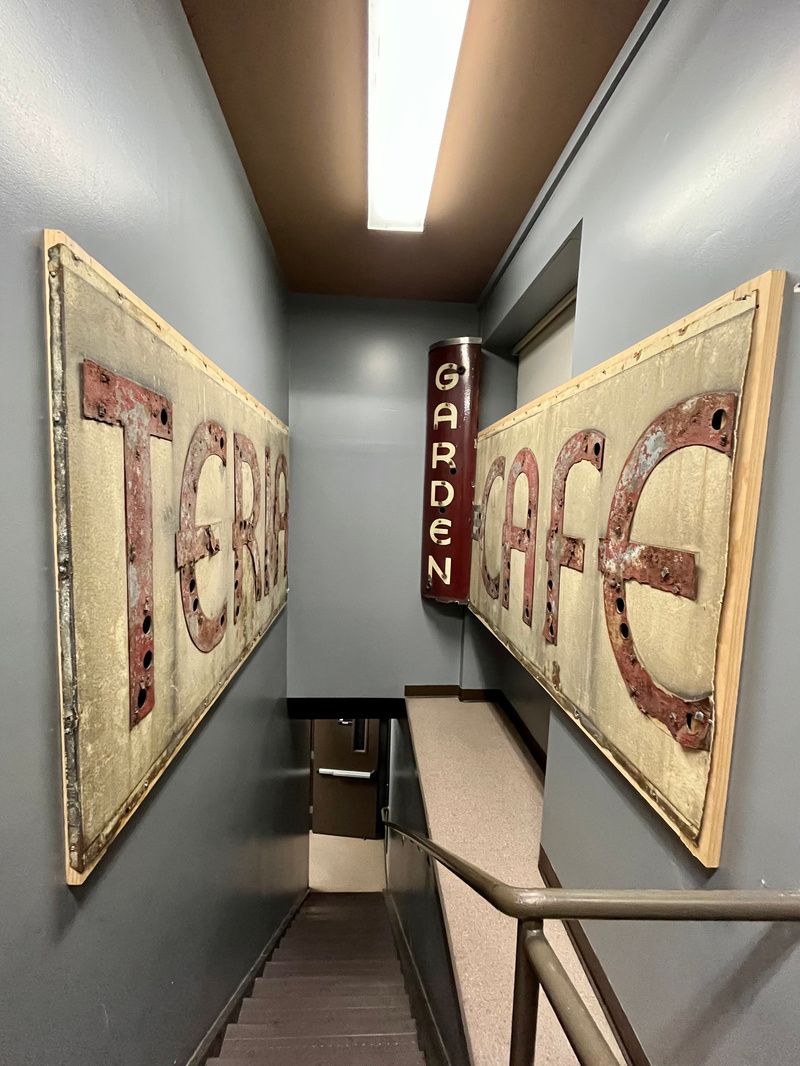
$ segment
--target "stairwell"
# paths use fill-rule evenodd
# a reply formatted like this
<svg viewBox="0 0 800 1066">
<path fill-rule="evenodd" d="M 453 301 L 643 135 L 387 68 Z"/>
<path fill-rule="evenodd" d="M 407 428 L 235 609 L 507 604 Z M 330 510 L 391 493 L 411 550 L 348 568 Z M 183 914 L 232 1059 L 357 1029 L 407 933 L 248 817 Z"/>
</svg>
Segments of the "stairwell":
<svg viewBox="0 0 800 1066">
<path fill-rule="evenodd" d="M 311 893 L 307 898 L 253 987 L 251 995 L 242 1002 L 237 1020 L 227 1026 L 219 1056 L 208 1060 L 207 1066 L 421 1066 L 425 1066 L 383 898 L 380 893 Z"/>
</svg>

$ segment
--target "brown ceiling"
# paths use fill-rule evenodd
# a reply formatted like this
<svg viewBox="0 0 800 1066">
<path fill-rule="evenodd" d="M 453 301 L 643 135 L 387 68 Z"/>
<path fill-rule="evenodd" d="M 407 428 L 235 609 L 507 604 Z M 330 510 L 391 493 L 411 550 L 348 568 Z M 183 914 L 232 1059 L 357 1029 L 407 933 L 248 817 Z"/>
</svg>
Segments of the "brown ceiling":
<svg viewBox="0 0 800 1066">
<path fill-rule="evenodd" d="M 291 291 L 371 296 L 473 301 L 477 298 L 645 5 L 642 0 L 471 0 L 424 233 L 417 234 L 371 231 L 366 228 L 366 158 L 367 0 L 182 0 L 185 9 Z"/>
</svg>

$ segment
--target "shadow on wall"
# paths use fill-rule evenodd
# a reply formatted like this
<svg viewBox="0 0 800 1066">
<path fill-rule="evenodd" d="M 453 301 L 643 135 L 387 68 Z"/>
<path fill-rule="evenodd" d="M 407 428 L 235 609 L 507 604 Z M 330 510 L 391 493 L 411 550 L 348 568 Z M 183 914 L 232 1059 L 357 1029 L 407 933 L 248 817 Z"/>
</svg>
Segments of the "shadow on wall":
<svg viewBox="0 0 800 1066">
<path fill-rule="evenodd" d="M 764 928 L 756 941 L 740 954 L 720 977 L 713 994 L 703 1005 L 694 1017 L 684 1017 L 681 1040 L 673 1048 L 674 1062 L 705 1061 L 722 1042 L 730 1026 L 731 1017 L 740 1015 L 755 1005 L 773 975 L 778 972 L 800 942 L 800 928 L 788 923 L 778 923 Z"/>
<path fill-rule="evenodd" d="M 486 627 L 472 613 L 467 611 L 464 628 L 464 649 L 461 679 L 462 689 L 500 690 L 510 702 L 541 749 L 546 753 L 548 741 L 550 714 L 559 712 L 559 708 L 532 677 Z"/>
</svg>

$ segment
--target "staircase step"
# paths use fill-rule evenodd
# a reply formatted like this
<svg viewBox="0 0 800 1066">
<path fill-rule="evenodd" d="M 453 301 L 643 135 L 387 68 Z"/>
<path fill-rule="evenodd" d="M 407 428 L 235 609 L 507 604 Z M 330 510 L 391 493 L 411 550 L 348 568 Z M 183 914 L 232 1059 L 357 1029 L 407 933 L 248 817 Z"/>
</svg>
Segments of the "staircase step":
<svg viewBox="0 0 800 1066">
<path fill-rule="evenodd" d="M 254 1047 L 294 1049 L 305 1045 L 322 1046 L 333 1048 L 349 1048 L 368 1044 L 378 1046 L 390 1046 L 418 1050 L 416 1034 L 378 1035 L 373 1037 L 352 1034 L 317 1037 L 311 1035 L 300 1037 L 295 1036 L 283 1037 L 277 1036 L 265 1038 L 260 1025 L 233 1023 L 227 1027 L 224 1043 L 232 1045 L 246 1042 Z"/>
<path fill-rule="evenodd" d="M 368 921 L 377 919 L 385 920 L 387 916 L 386 907 L 382 900 L 373 905 L 363 905 L 346 903 L 334 905 L 327 904 L 309 905 L 303 908 L 302 913 L 298 917 L 304 920 L 327 919 L 339 920 L 355 915 Z"/>
<path fill-rule="evenodd" d="M 373 946 L 395 954 L 394 941 L 389 931 L 382 929 L 359 931 L 354 931 L 351 925 L 340 930 L 323 929 L 318 932 L 290 929 L 283 938 L 279 947 L 290 945 L 308 946 L 315 945 L 335 947 L 342 944 L 350 944 L 360 946 Z"/>
<path fill-rule="evenodd" d="M 291 1066 L 425 1066 L 425 1062 L 420 1053 L 405 1049 L 382 1048 L 378 1049 L 369 1046 L 362 1049 L 301 1049 L 291 1055 Z M 245 1057 L 232 1057 L 216 1058 L 207 1060 L 207 1066 L 269 1066 L 286 1066 L 285 1051 L 272 1049 L 268 1051 L 254 1053 Z"/>
<path fill-rule="evenodd" d="M 354 907 L 348 907 L 335 910 L 329 909 L 322 909 L 310 910 L 299 915 L 293 924 L 302 923 L 310 926 L 325 924 L 336 925 L 353 919 L 371 925 L 382 925 L 388 921 L 388 917 L 385 907 L 381 906 L 365 910 Z"/>
<path fill-rule="evenodd" d="M 272 962 L 285 962 L 297 959 L 317 959 L 322 958 L 333 960 L 391 961 L 397 958 L 396 953 L 392 946 L 379 944 L 338 942 L 320 943 L 310 942 L 306 944 L 289 941 L 277 949 L 272 956 Z"/>
<path fill-rule="evenodd" d="M 309 892 L 303 904 L 303 912 L 321 906 L 344 906 L 349 903 L 354 905 L 363 910 L 370 906 L 385 907 L 383 892 Z"/>
<path fill-rule="evenodd" d="M 359 1032 L 357 1025 L 362 1023 L 367 1025 L 368 1031 L 384 1031 L 371 1029 L 372 1025 L 382 1025 L 386 1019 L 393 1024 L 402 1018 L 413 1024 L 408 1002 L 368 1005 L 360 999 L 343 1003 L 323 1003 L 315 999 L 307 1004 L 297 1003 L 292 1007 L 262 999 L 247 999 L 241 1005 L 238 1021 L 243 1024 L 281 1024 L 293 1025 L 291 1032 L 304 1033 L 305 1020 L 310 1016 L 322 1019 L 338 1016 L 350 1020 L 348 1032 Z"/>
<path fill-rule="evenodd" d="M 316 976 L 312 974 L 308 975 L 283 977 L 279 975 L 266 973 L 263 977 L 256 979 L 252 993 L 254 997 L 273 994 L 278 990 L 301 997 L 332 993 L 349 995 L 366 994 L 370 995 L 404 993 L 403 973 L 390 977 L 378 977 L 367 975 Z"/>
<path fill-rule="evenodd" d="M 228 1024 L 219 1057 L 209 1060 L 207 1066 L 384 1066 L 425 1066 L 382 894 L 333 894 L 311 893 L 255 983 L 249 997 L 242 1002 L 236 1023 Z"/>
<path fill-rule="evenodd" d="M 406 1037 L 364 1038 L 333 1038 L 328 1039 L 284 1042 L 275 1041 L 268 1045 L 246 1038 L 237 1041 L 217 1058 L 207 1060 L 207 1066 L 286 1066 L 287 1060 L 294 1066 L 425 1066 L 424 1059 L 415 1040 L 410 1040 Z"/>
<path fill-rule="evenodd" d="M 336 942 L 340 941 L 359 942 L 369 942 L 376 941 L 382 944 L 394 945 L 390 929 L 387 925 L 364 926 L 355 924 L 351 922 L 345 922 L 340 925 L 320 924 L 316 926 L 310 925 L 292 925 L 285 935 L 282 942 L 290 941 L 295 942 Z"/>
<path fill-rule="evenodd" d="M 360 1047 L 334 1049 L 313 1047 L 294 1049 L 291 1054 L 291 1066 L 425 1066 L 425 1062 L 420 1052 L 409 1049 L 368 1044 Z M 207 1066 L 287 1066 L 285 1049 L 270 1049 L 255 1052 L 246 1056 L 222 1057 L 207 1060 Z"/>
<path fill-rule="evenodd" d="M 244 1002 L 267 1003 L 281 1009 L 296 1009 L 309 1005 L 333 1008 L 353 1006 L 371 1007 L 376 1006 L 407 1006 L 408 1000 L 404 988 L 386 989 L 374 995 L 371 991 L 356 991 L 340 990 L 327 991 L 315 990 L 307 995 L 292 989 L 288 990 L 278 987 L 270 990 L 254 990 L 250 1000 Z"/>
<path fill-rule="evenodd" d="M 322 960 L 294 959 L 289 961 L 269 961 L 264 968 L 264 976 L 272 975 L 285 977 L 306 975 L 329 976 L 354 976 L 395 977 L 401 974 L 399 960 Z"/>
<path fill-rule="evenodd" d="M 243 1021 L 227 1028 L 223 1048 L 232 1038 L 231 1031 L 245 1026 L 259 1032 L 250 1034 L 264 1040 L 274 1037 L 293 1037 L 297 1039 L 306 1039 L 310 1037 L 396 1035 L 412 1035 L 416 1039 L 416 1028 L 408 1009 L 384 1008 L 347 1008 L 339 1010 L 317 1010 L 313 1008 L 274 1016 L 271 1020 L 262 1022 Z"/>
<path fill-rule="evenodd" d="M 393 1003 L 367 1006 L 363 1003 L 319 1003 L 315 1001 L 314 1006 L 299 1006 L 292 1008 L 284 1006 L 275 1006 L 268 1001 L 251 999 L 243 1001 L 239 1013 L 239 1021 L 244 1025 L 277 1025 L 285 1036 L 319 1032 L 327 1035 L 361 1033 L 364 1024 L 368 1033 L 385 1033 L 384 1025 L 389 1025 L 389 1032 L 411 1032 L 414 1023 L 408 1003 Z M 409 1023 L 401 1031 L 392 1028 L 401 1021 Z M 306 1023 L 321 1025 L 318 1031 L 306 1029 Z M 347 1022 L 347 1029 L 341 1028 Z"/>
<path fill-rule="evenodd" d="M 289 941 L 306 942 L 310 941 L 321 942 L 336 942 L 340 941 L 363 942 L 377 941 L 381 943 L 390 945 L 394 943 L 390 929 L 384 925 L 366 926 L 356 927 L 356 923 L 352 921 L 335 926 L 329 924 L 314 926 L 292 926 L 284 936 L 282 943 Z"/>
<path fill-rule="evenodd" d="M 322 920 L 339 921 L 356 913 L 365 921 L 386 920 L 389 913 L 385 904 L 382 902 L 377 905 L 364 907 L 355 905 L 348 905 L 340 907 L 319 906 L 307 905 L 294 917 L 293 922 L 310 922 Z"/>
</svg>

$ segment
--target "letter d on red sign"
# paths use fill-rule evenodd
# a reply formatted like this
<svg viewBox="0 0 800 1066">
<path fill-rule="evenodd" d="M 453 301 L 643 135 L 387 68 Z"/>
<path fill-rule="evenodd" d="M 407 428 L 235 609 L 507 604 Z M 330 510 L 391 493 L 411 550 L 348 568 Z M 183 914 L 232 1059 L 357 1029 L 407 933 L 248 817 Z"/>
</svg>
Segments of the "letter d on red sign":
<svg viewBox="0 0 800 1066">
<path fill-rule="evenodd" d="M 429 362 L 426 421 L 427 425 L 424 474 L 421 591 L 423 597 L 449 603 L 466 603 L 469 595 L 472 507 L 475 466 L 475 446 L 481 342 L 479 338 L 455 338 L 438 342 L 429 348 Z"/>
</svg>

